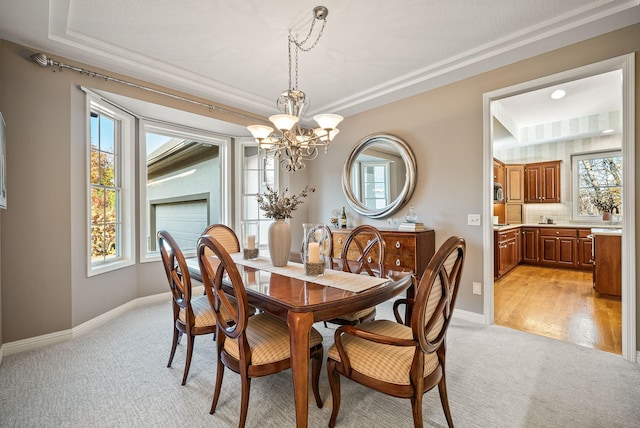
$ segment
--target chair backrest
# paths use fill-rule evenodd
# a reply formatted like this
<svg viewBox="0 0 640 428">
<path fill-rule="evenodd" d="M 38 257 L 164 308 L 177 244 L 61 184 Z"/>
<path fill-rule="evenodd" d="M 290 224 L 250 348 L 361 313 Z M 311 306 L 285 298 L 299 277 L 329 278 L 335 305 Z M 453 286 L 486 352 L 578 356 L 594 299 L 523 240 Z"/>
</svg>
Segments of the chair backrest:
<svg viewBox="0 0 640 428">
<path fill-rule="evenodd" d="M 417 288 L 411 321 L 414 339 L 418 341 L 423 352 L 432 353 L 440 348 L 445 339 L 447 330 L 451 319 L 460 283 L 466 246 L 465 240 L 459 237 L 452 236 L 442 245 L 430 261 L 419 283 Z"/>
<path fill-rule="evenodd" d="M 206 235 L 210 236 L 214 238 L 225 248 L 228 253 L 233 253 L 238 252 L 241 250 L 239 241 L 237 236 L 233 230 L 227 226 L 223 224 L 212 224 L 203 231 L 202 235 Z"/>
<path fill-rule="evenodd" d="M 236 265 L 222 243 L 210 236 L 204 235 L 197 240 L 197 255 L 203 283 L 211 306 L 215 312 L 218 328 L 227 336 L 231 338 L 237 338 L 243 334 L 247 326 L 249 314 L 248 302 L 244 283 Z M 231 284 L 232 290 L 223 290 L 223 280 L 226 271 L 227 279 Z M 235 306 L 230 298 L 231 293 L 235 299 Z M 208 255 L 209 251 L 215 258 Z"/>
<path fill-rule="evenodd" d="M 360 225 L 351 231 L 347 237 L 341 251 L 341 255 L 343 270 L 352 273 L 366 273 L 371 276 L 382 277 L 385 275 L 384 262 L 384 251 L 385 245 L 383 237 L 377 228 L 369 225 Z"/>
<path fill-rule="evenodd" d="M 168 231 L 164 230 L 160 230 L 157 234 L 159 249 L 165 271 L 172 294 L 174 303 L 181 308 L 190 308 L 191 292 L 191 280 L 187 265 L 183 254 L 177 243 Z M 192 317 L 192 313 L 188 314 Z"/>
</svg>

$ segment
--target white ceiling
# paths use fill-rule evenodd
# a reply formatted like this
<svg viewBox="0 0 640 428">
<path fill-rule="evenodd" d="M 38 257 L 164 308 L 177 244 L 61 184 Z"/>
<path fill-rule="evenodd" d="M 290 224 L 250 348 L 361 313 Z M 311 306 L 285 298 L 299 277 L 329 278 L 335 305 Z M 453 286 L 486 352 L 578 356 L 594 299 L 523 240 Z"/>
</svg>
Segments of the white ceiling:
<svg viewBox="0 0 640 428">
<path fill-rule="evenodd" d="M 311 100 L 310 115 L 320 112 L 333 112 L 347 116 L 463 78 L 629 25 L 640 22 L 640 0 L 430 0 L 297 0 L 182 0 L 1 0 L 0 5 L 0 37 L 48 53 L 56 60 L 57 55 L 162 85 L 263 115 L 274 114 L 276 97 L 288 86 L 287 63 L 287 36 L 290 29 L 304 37 L 312 20 L 312 9 L 319 4 L 328 7 L 329 14 L 324 34 L 313 51 L 300 54 L 299 86 Z"/>
</svg>

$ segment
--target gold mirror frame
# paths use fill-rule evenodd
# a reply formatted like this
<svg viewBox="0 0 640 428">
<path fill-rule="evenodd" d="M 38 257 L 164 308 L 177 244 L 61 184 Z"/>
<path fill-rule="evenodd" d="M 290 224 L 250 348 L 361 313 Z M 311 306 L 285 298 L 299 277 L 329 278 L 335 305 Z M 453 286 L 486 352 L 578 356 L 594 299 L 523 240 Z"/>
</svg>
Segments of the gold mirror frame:
<svg viewBox="0 0 640 428">
<path fill-rule="evenodd" d="M 390 134 L 372 134 L 360 140 L 354 148 L 347 159 L 343 168 L 342 183 L 343 191 L 351 208 L 359 214 L 367 217 L 376 219 L 388 217 L 404 206 L 409 200 L 414 192 L 417 176 L 416 160 L 414 155 L 409 146 L 402 139 Z M 405 182 L 397 197 L 386 206 L 378 209 L 373 209 L 366 206 L 357 198 L 351 186 L 351 179 L 355 163 L 358 156 L 378 144 L 381 144 L 394 149 L 403 160 L 405 168 Z"/>
</svg>

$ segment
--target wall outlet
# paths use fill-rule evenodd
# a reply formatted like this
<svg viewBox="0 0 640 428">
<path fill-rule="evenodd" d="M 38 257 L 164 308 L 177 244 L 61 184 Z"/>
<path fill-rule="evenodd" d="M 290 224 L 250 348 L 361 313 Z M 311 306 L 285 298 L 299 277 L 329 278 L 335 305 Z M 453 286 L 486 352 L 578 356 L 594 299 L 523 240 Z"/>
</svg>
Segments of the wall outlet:
<svg viewBox="0 0 640 428">
<path fill-rule="evenodd" d="M 474 282 L 472 283 L 473 287 L 473 294 L 476 295 L 482 295 L 482 287 L 480 282 Z"/>
<path fill-rule="evenodd" d="M 479 226 L 481 225 L 481 214 L 468 214 L 468 225 Z"/>
</svg>

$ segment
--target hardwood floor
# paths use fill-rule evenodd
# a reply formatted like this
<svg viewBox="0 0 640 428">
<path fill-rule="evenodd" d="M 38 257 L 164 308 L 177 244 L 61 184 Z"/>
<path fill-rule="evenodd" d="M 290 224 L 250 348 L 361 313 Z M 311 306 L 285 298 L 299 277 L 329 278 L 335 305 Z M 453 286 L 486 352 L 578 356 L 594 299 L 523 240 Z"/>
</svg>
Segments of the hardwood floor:
<svg viewBox="0 0 640 428">
<path fill-rule="evenodd" d="M 621 354 L 621 300 L 600 295 L 592 289 L 592 272 L 520 265 L 494 283 L 494 322 L 499 325 L 614 353 Z"/>
</svg>

